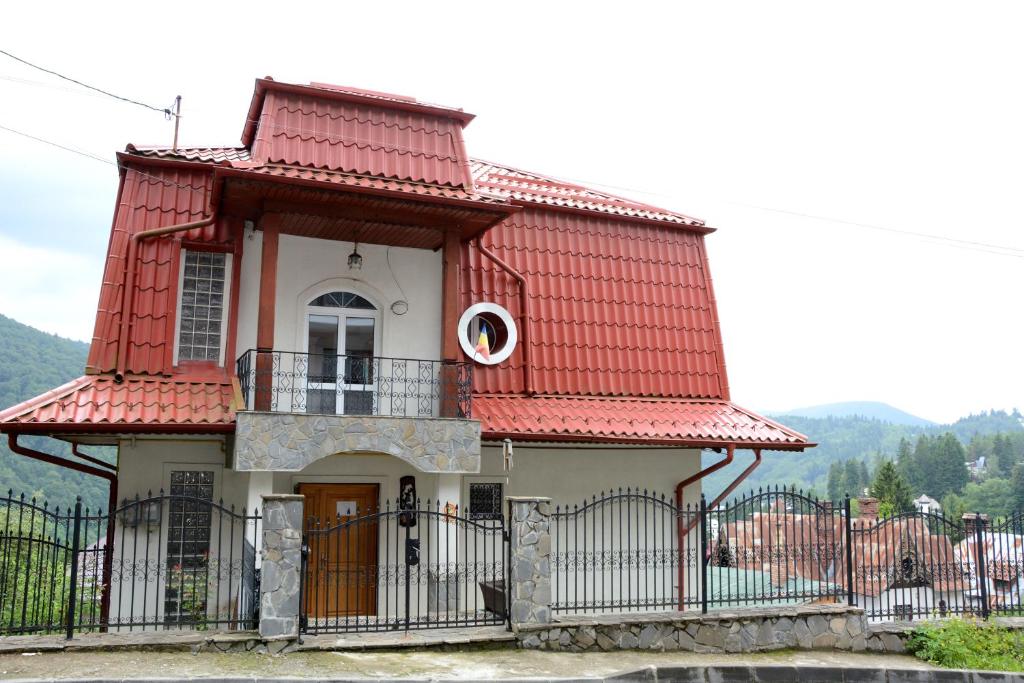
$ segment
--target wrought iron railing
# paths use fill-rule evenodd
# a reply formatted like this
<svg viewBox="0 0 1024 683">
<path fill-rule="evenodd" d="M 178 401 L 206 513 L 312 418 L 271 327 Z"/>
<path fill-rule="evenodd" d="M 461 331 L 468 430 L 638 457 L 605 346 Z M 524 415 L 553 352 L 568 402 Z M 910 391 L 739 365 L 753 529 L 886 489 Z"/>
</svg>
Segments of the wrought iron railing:
<svg viewBox="0 0 1024 683">
<path fill-rule="evenodd" d="M 427 417 L 471 417 L 472 363 L 464 362 L 321 354 L 297 352 L 248 350 L 237 360 L 236 369 L 246 410 L 337 415 L 365 415 Z"/>
<path fill-rule="evenodd" d="M 258 575 L 255 562 L 260 520 L 258 511 L 237 510 L 220 502 L 182 495 L 167 495 L 162 493 L 127 499 L 112 513 L 83 508 L 80 498 L 74 506 L 53 508 L 22 496 L 0 497 L 0 635 L 63 633 L 68 638 L 83 632 L 123 632 L 162 629 L 253 629 L 257 627 Z"/>
<path fill-rule="evenodd" d="M 507 570 L 507 536 L 504 518 L 477 519 L 453 505 L 437 502 L 399 499 L 374 508 L 345 510 L 345 515 L 326 519 L 311 517 L 306 520 L 303 539 L 301 627 L 305 633 L 399 630 L 505 624 L 508 618 Z"/>
<path fill-rule="evenodd" d="M 851 516 L 851 500 L 836 505 L 780 488 L 757 491 L 710 510 L 704 500 L 679 507 L 670 498 L 643 490 L 629 489 L 601 493 L 577 504 L 556 506 L 552 519 L 552 610 L 573 613 L 768 607 L 805 602 L 836 602 L 863 607 L 872 621 L 907 620 L 962 614 L 1016 614 L 1024 610 L 1024 513 L 990 523 L 980 515 L 967 515 L 964 520 L 948 519 L 939 514 L 910 513 L 883 518 Z"/>
</svg>

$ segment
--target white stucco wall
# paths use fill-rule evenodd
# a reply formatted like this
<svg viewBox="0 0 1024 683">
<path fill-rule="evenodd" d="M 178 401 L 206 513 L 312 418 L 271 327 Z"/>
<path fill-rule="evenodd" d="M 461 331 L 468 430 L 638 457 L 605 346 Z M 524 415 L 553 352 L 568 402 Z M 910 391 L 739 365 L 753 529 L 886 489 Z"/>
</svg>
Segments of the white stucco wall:
<svg viewBox="0 0 1024 683">
<path fill-rule="evenodd" d="M 471 475 L 441 475 L 420 473 L 404 462 L 387 455 L 334 455 L 317 461 L 302 471 L 268 474 L 273 493 L 292 493 L 299 483 L 379 483 L 382 507 L 387 500 L 394 507 L 402 475 L 415 475 L 418 495 L 423 501 L 458 504 L 463 511 L 469 503 L 469 485 L 474 482 L 502 482 L 504 495 L 544 495 L 561 505 L 579 503 L 602 491 L 631 487 L 671 496 L 678 481 L 698 471 L 700 453 L 694 449 L 532 446 L 516 443 L 513 471 L 504 473 L 500 445 L 484 445 L 481 472 Z M 238 473 L 224 467 L 224 455 L 217 442 L 136 440 L 122 443 L 121 492 L 167 487 L 170 471 L 180 467 L 211 469 L 215 472 L 216 496 L 239 507 L 251 496 L 249 473 Z M 503 554 L 494 536 L 479 529 L 446 525 L 441 518 L 424 517 L 416 534 L 426 538 L 422 569 L 469 561 L 484 568 L 471 584 L 452 583 L 450 589 L 459 591 L 461 608 L 482 605 L 482 595 L 475 583 L 500 575 Z M 636 564 L 624 575 L 617 570 L 598 573 L 562 574 L 555 577 L 556 600 L 581 592 L 578 587 L 606 584 L 623 598 L 658 602 L 656 609 L 670 609 L 659 603 L 672 600 L 678 583 L 675 567 L 658 559 L 654 565 Z M 398 571 L 402 549 L 394 525 L 380 525 L 378 562 L 392 571 Z M 673 525 L 663 520 L 645 535 L 633 535 L 627 544 L 619 539 L 612 552 L 620 554 L 653 548 L 653 538 L 673 540 Z M 378 595 L 378 614 L 383 615 L 401 609 L 393 586 L 382 579 Z M 413 601 L 424 613 L 429 609 L 430 581 L 424 579 Z M 163 589 L 148 592 L 149 610 L 158 609 Z M 687 572 L 687 595 L 698 591 L 694 572 Z M 699 483 L 686 491 L 686 501 L 699 501 Z M 120 592 L 117 601 L 127 608 L 128 593 Z M 566 552 L 564 538 L 552 550 Z M 266 483 L 253 480 L 253 487 L 266 489 Z"/>
<path fill-rule="evenodd" d="M 441 286 L 442 260 L 440 251 L 390 247 L 391 270 L 387 263 L 388 247 L 361 243 L 358 248 L 364 260 L 361 270 L 349 270 L 347 260 L 354 243 L 281 235 L 279 239 L 274 349 L 289 351 L 303 351 L 305 344 L 305 307 L 309 300 L 329 291 L 348 290 L 360 294 L 376 305 L 380 312 L 380 327 L 377 331 L 379 355 L 397 358 L 436 359 L 440 356 L 441 320 Z M 246 233 L 241 278 L 238 327 L 238 354 L 255 347 L 258 310 L 262 233 L 258 230 L 252 238 Z M 397 315 L 391 311 L 391 303 L 404 298 L 408 303 L 408 313 Z"/>
<path fill-rule="evenodd" d="M 236 359 L 248 350 L 256 347 L 260 275 L 262 251 L 262 231 L 245 229 L 243 240 L 243 250 L 240 267 L 237 269 L 240 280 L 239 300 L 238 304 L 239 308 L 237 322 Z"/>
<path fill-rule="evenodd" d="M 674 495 L 675 484 L 698 471 L 700 461 L 698 449 L 664 448 L 594 447 L 583 445 L 534 445 L 514 443 L 513 469 L 509 474 L 505 495 L 521 496 L 534 495 L 551 497 L 554 505 L 579 503 L 595 494 L 613 489 L 637 488 L 669 497 Z M 476 481 L 505 481 L 501 445 L 485 444 L 482 448 L 481 474 L 464 476 L 464 496 L 468 496 L 468 483 Z M 684 496 L 686 502 L 699 503 L 700 485 L 698 481 L 686 489 Z"/>
<path fill-rule="evenodd" d="M 210 508 L 209 565 L 197 570 L 181 569 L 175 554 L 175 543 L 168 539 L 172 503 L 163 498 L 160 505 L 118 506 L 122 509 L 115 529 L 110 620 L 137 629 L 151 629 L 164 618 L 169 590 L 192 592 L 202 595 L 206 606 L 201 619 L 232 619 L 239 613 L 241 602 L 252 599 L 240 593 L 240 585 L 253 582 L 252 566 L 243 561 L 243 557 L 253 557 L 258 533 L 254 520 L 241 517 L 246 501 L 249 473 L 239 473 L 225 467 L 225 454 L 223 440 L 137 438 L 119 443 L 119 497 L 121 501 L 159 496 L 160 489 L 169 495 L 171 471 L 213 471 L 213 500 L 223 499 L 223 509 L 217 506 Z M 191 614 L 187 600 L 182 603 L 182 610 Z"/>
</svg>

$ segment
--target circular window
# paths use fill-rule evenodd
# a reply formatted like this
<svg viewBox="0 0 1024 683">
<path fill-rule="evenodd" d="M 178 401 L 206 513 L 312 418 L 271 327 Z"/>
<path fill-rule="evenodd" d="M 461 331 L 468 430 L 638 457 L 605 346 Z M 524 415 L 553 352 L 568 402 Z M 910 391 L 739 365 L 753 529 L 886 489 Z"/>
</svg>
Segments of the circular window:
<svg viewBox="0 0 1024 683">
<path fill-rule="evenodd" d="M 462 315 L 458 327 L 460 344 L 465 354 L 476 362 L 487 365 L 496 365 L 508 359 L 513 351 L 517 342 L 517 331 L 513 318 L 505 308 L 493 303 L 478 303 L 469 307 Z"/>
</svg>

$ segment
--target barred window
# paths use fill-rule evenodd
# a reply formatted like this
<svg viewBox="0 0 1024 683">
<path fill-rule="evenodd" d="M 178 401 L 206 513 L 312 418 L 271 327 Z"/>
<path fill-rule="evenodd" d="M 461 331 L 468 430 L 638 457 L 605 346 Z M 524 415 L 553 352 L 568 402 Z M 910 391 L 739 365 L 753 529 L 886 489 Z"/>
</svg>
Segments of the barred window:
<svg viewBox="0 0 1024 683">
<path fill-rule="evenodd" d="M 184 251 L 178 343 L 178 360 L 219 361 L 221 356 L 222 327 L 227 276 L 227 256 L 223 253 Z"/>
<path fill-rule="evenodd" d="M 479 520 L 502 519 L 502 483 L 469 483 L 469 518 Z"/>
</svg>

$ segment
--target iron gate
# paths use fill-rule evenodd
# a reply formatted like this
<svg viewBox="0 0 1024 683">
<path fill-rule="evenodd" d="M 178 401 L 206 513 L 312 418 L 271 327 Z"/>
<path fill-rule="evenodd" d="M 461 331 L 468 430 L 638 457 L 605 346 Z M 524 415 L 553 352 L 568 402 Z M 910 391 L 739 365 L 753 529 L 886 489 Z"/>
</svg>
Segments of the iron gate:
<svg viewBox="0 0 1024 683">
<path fill-rule="evenodd" d="M 508 536 L 503 516 L 477 515 L 429 501 L 422 505 L 387 501 L 381 509 L 351 510 L 349 515 L 328 520 L 308 518 L 303 538 L 301 584 L 301 631 L 309 633 L 400 630 L 480 625 L 499 625 L 507 622 L 508 607 L 507 592 Z"/>
</svg>

